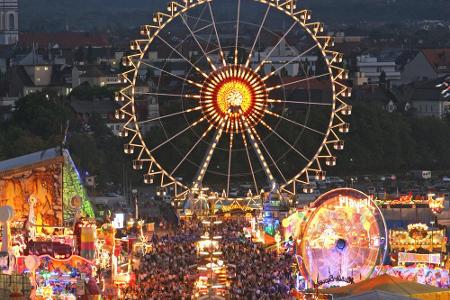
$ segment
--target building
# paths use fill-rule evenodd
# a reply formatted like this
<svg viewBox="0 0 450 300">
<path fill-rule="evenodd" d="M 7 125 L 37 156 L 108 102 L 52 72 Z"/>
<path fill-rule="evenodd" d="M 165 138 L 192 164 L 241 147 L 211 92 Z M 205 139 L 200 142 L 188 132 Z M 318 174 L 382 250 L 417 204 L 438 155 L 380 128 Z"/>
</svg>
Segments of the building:
<svg viewBox="0 0 450 300">
<path fill-rule="evenodd" d="M 268 74 L 272 71 L 277 70 L 283 76 L 298 76 L 306 74 L 315 74 L 318 57 L 313 51 L 300 55 L 303 51 L 299 50 L 295 47 L 288 45 L 284 39 L 282 39 L 275 49 L 273 47 L 268 47 L 263 51 L 257 52 L 253 55 L 251 64 L 255 69 L 265 58 L 270 57 L 270 63 L 266 63 L 263 68 L 264 74 Z"/>
<path fill-rule="evenodd" d="M 379 85 L 383 73 L 385 83 L 389 86 L 395 86 L 401 84 L 401 73 L 397 69 L 396 65 L 395 60 L 389 60 L 380 59 L 376 57 L 369 55 L 363 55 L 357 57 L 357 71 L 354 77 L 354 84 L 358 86 L 361 85 Z"/>
<path fill-rule="evenodd" d="M 444 76 L 450 73 L 450 47 L 445 49 L 423 49 L 417 53 L 417 54 L 410 62 L 406 64 L 402 73 L 402 81 L 405 85 L 414 81 L 425 80 L 429 80 Z"/>
<path fill-rule="evenodd" d="M 0 45 L 9 45 L 17 43 L 19 38 L 18 29 L 18 0 L 0 0 Z"/>
<path fill-rule="evenodd" d="M 97 65 L 77 65 L 72 68 L 72 89 L 84 83 L 87 83 L 92 86 L 99 86 L 116 85 L 120 83 L 119 78 L 119 72 L 105 66 Z"/>
<path fill-rule="evenodd" d="M 71 68 L 65 65 L 54 64 L 53 62 L 47 60 L 34 49 L 33 48 L 30 52 L 16 60 L 11 68 L 11 77 L 9 93 L 9 97 L 22 97 L 32 93 L 44 90 L 52 90 L 58 95 L 67 96 L 71 90 Z"/>
<path fill-rule="evenodd" d="M 284 90 L 277 90 L 273 92 L 274 99 L 284 99 L 289 102 L 285 103 L 285 108 L 294 111 L 304 110 L 308 107 L 304 105 L 299 105 L 294 102 L 302 103 L 309 102 L 329 103 L 332 96 L 331 87 L 328 80 L 316 79 L 312 79 L 304 82 L 304 77 L 283 77 L 278 81 L 270 80 L 268 81 L 270 85 L 274 84 L 278 84 L 281 82 L 286 85 Z"/>
<path fill-rule="evenodd" d="M 416 115 L 420 117 L 434 117 L 442 119 L 450 112 L 450 98 L 445 98 L 440 89 L 436 87 L 437 83 L 443 81 L 440 79 L 435 80 L 430 80 L 418 82 L 413 83 L 410 88 L 410 101 L 411 105 L 414 110 Z"/>
<path fill-rule="evenodd" d="M 119 107 L 118 104 L 110 99 L 101 99 L 87 100 L 71 99 L 70 104 L 71 107 L 76 114 L 79 119 L 84 123 L 89 122 L 91 118 L 96 117 L 105 120 L 114 120 L 114 116 L 115 110 Z"/>
</svg>

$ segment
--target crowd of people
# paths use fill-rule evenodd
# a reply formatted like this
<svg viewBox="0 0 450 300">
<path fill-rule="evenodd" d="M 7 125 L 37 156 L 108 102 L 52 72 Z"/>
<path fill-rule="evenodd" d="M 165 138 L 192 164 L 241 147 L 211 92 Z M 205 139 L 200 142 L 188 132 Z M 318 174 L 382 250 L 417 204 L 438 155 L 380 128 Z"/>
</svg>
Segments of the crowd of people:
<svg viewBox="0 0 450 300">
<path fill-rule="evenodd" d="M 167 234 L 161 237 L 152 238 L 153 248 L 152 252 L 141 257 L 139 267 L 135 269 L 136 283 L 125 288 L 122 292 L 124 299 L 192 299 L 195 292 L 194 288 L 198 273 L 197 267 L 198 257 L 196 243 L 206 229 L 198 219 L 183 223 L 171 234 Z M 223 253 L 223 260 L 227 265 L 230 274 L 228 292 L 230 299 L 284 299 L 288 298 L 292 284 L 290 269 L 292 258 L 290 254 L 278 254 L 274 251 L 265 249 L 264 245 L 256 244 L 244 236 L 243 227 L 249 225 L 243 220 L 235 220 L 233 221 L 225 221 L 213 228 L 214 235 L 222 236 L 221 249 Z"/>
<path fill-rule="evenodd" d="M 243 224 L 241 220 L 232 222 L 225 222 L 223 228 L 223 241 L 222 250 L 224 255 L 224 259 L 230 267 L 235 268 L 235 276 L 232 277 L 229 293 L 231 299 L 286 299 L 289 295 L 294 282 L 291 276 L 292 255 L 289 253 L 278 253 L 274 250 L 268 250 L 265 245 L 254 243 L 250 239 L 245 237 L 242 228 L 249 224 Z"/>
</svg>

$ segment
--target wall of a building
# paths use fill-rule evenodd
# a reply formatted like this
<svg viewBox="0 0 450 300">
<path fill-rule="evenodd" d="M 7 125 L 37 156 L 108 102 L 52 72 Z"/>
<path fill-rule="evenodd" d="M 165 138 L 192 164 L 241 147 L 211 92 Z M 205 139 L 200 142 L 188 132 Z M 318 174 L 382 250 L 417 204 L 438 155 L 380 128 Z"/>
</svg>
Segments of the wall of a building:
<svg viewBox="0 0 450 300">
<path fill-rule="evenodd" d="M 437 74 L 428 62 L 425 56 L 420 52 L 416 56 L 410 63 L 406 64 L 402 73 L 402 83 L 407 84 L 416 81 L 426 79 L 432 79 L 436 78 Z"/>
</svg>

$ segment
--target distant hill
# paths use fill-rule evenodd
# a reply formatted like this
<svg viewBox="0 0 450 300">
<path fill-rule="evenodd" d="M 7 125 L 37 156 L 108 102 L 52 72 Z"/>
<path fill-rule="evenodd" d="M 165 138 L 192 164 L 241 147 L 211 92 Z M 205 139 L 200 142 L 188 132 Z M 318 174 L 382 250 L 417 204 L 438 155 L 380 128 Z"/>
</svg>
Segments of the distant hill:
<svg viewBox="0 0 450 300">
<path fill-rule="evenodd" d="M 72 30 L 91 30 L 96 29 L 100 30 L 136 27 L 149 21 L 153 12 L 164 7 L 167 1 L 161 0 L 20 0 L 20 24 L 22 30 L 64 30 L 67 26 Z M 450 0 L 302 0 L 298 2 L 298 6 L 312 9 L 315 17 L 328 23 L 358 23 L 367 21 L 374 22 L 391 22 L 422 20 L 450 20 Z M 227 0 L 218 0 L 223 7 L 223 13 L 227 12 Z"/>
</svg>

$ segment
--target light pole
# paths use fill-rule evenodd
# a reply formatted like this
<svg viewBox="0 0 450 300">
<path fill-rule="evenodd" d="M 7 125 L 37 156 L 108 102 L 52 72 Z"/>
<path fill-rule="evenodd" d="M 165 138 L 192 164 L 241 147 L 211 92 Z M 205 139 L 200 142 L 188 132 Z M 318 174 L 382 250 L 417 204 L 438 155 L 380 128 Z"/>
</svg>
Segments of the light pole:
<svg viewBox="0 0 450 300">
<path fill-rule="evenodd" d="M 431 228 L 431 251 L 432 253 L 434 249 L 433 236 L 434 228 L 433 230 L 435 222 L 433 219 L 431 222 L 430 220 Z"/>
<path fill-rule="evenodd" d="M 133 199 L 134 197 L 135 211 L 135 219 L 138 220 L 139 220 L 138 215 L 139 211 L 138 206 L 138 193 L 137 189 L 133 189 L 132 191 Z"/>
</svg>

